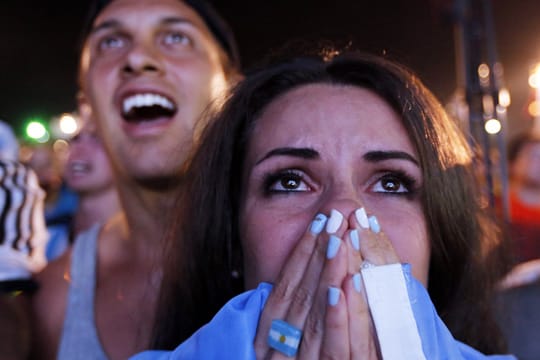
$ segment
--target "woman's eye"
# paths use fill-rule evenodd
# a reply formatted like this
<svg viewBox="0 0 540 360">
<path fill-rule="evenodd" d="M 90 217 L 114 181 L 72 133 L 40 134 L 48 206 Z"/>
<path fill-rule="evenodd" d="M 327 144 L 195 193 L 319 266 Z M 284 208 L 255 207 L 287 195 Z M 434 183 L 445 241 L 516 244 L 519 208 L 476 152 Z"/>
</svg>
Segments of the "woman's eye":
<svg viewBox="0 0 540 360">
<path fill-rule="evenodd" d="M 409 193 L 410 189 L 411 181 L 409 180 L 403 179 L 397 176 L 393 175 L 385 175 L 378 180 L 374 186 L 373 191 L 383 193 Z"/>
<path fill-rule="evenodd" d="M 173 45 L 177 44 L 184 45 L 189 45 L 193 44 L 191 38 L 184 34 L 180 32 L 171 32 L 164 35 L 164 43 L 168 45 Z"/>
<path fill-rule="evenodd" d="M 311 189 L 303 179 L 302 175 L 295 173 L 282 173 L 276 175 L 269 178 L 267 182 L 268 184 L 267 188 L 269 192 L 299 192 L 308 191 Z"/>
<path fill-rule="evenodd" d="M 101 50 L 122 48 L 125 44 L 125 39 L 119 36 L 110 36 L 103 38 L 99 43 L 99 47 Z"/>
</svg>

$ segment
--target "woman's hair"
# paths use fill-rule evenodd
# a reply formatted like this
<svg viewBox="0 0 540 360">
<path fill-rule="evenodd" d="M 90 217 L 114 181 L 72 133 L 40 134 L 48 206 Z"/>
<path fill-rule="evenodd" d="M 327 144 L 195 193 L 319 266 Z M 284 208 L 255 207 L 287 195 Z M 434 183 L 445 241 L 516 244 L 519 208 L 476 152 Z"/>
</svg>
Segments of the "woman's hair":
<svg viewBox="0 0 540 360">
<path fill-rule="evenodd" d="M 153 346 L 171 348 L 183 341 L 198 328 L 208 321 L 227 300 L 244 290 L 242 280 L 242 252 L 239 230 L 240 199 L 243 187 L 241 179 L 248 144 L 255 124 L 264 108 L 282 94 L 303 85 L 324 83 L 339 86 L 354 86 L 369 89 L 379 95 L 401 116 L 403 124 L 418 154 L 424 181 L 421 202 L 426 219 L 431 246 L 428 291 L 440 315 L 456 338 L 487 353 L 504 351 L 504 343 L 491 311 L 493 284 L 506 269 L 501 264 L 498 250 L 503 240 L 493 221 L 482 208 L 471 167 L 471 153 L 467 141 L 436 99 L 415 76 L 401 65 L 380 57 L 350 51 L 342 54 L 327 52 L 325 56 L 296 58 L 254 71 L 235 87 L 222 110 L 204 131 L 199 148 L 194 154 L 186 174 L 183 194 L 178 201 L 178 212 L 168 245 Z"/>
</svg>

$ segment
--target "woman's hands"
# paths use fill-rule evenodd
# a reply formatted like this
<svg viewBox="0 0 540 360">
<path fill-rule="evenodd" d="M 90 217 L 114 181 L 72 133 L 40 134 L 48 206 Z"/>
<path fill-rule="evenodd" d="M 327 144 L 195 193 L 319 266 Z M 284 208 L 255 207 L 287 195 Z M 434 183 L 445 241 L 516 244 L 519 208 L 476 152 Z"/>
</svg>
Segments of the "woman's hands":
<svg viewBox="0 0 540 360">
<path fill-rule="evenodd" d="M 373 328 L 359 270 L 364 259 L 375 266 L 400 262 L 391 243 L 381 231 L 375 216 L 368 217 L 364 209 L 360 208 L 348 215 L 347 220 L 336 210 L 332 210 L 329 218 L 319 213 L 293 250 L 279 276 L 269 297 L 261 317 L 255 341 L 255 348 L 258 359 L 285 359 L 287 356 L 270 348 L 267 342 L 272 320 L 280 319 L 299 329 L 304 333 L 295 357 L 299 359 L 333 358 L 348 359 L 378 359 L 377 341 Z"/>
</svg>

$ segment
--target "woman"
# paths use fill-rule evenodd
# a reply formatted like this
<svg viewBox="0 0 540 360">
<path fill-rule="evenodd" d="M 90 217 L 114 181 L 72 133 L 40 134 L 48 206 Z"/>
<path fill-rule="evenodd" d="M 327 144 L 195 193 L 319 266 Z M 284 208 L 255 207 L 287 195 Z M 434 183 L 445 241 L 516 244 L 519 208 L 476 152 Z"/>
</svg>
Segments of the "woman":
<svg viewBox="0 0 540 360">
<path fill-rule="evenodd" d="M 288 354 L 303 358 L 330 356 L 337 358 L 391 358 L 391 348 L 396 345 L 395 328 L 408 340 L 422 345 L 416 356 L 476 359 L 484 356 L 461 342 L 487 353 L 504 352 L 504 345 L 491 312 L 491 290 L 499 275 L 495 270 L 504 271 L 498 252 L 502 243 L 495 226 L 481 208 L 470 167 L 472 157 L 465 139 L 430 92 L 411 73 L 394 63 L 375 57 L 350 52 L 327 60 L 320 58 L 301 58 L 279 64 L 251 74 L 235 90 L 217 119 L 209 126 L 192 161 L 184 195 L 180 202 L 176 241 L 167 250 L 169 258 L 164 277 L 155 346 L 172 348 L 209 320 L 228 298 L 244 289 L 252 289 L 262 282 L 275 284 L 272 293 L 268 284 L 235 298 L 215 318 L 172 354 L 182 357 L 204 351 L 233 358 Z M 380 308 L 374 300 L 377 291 L 394 291 L 399 297 Z M 403 310 L 404 318 L 385 318 L 385 310 L 393 311 L 393 305 Z M 409 263 L 397 276 L 392 264 Z M 279 333 L 277 345 L 272 336 Z M 401 303 L 404 287 L 406 301 Z M 445 324 L 438 318 L 432 303 Z"/>
</svg>

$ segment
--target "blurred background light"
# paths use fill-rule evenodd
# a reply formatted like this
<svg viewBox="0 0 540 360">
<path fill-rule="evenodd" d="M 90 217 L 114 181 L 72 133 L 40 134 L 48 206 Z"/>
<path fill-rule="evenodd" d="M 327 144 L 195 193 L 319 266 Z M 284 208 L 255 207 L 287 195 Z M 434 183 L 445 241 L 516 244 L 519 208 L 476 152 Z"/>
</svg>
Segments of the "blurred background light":
<svg viewBox="0 0 540 360">
<path fill-rule="evenodd" d="M 493 118 L 488 120 L 487 120 L 484 125 L 486 132 L 493 135 L 494 134 L 496 134 L 500 132 L 502 128 L 501 122 L 497 119 Z"/>
<path fill-rule="evenodd" d="M 49 133 L 45 125 L 42 120 L 33 119 L 29 121 L 26 127 L 25 132 L 27 137 L 32 140 L 40 143 L 44 143 L 48 141 L 50 137 Z"/>
<path fill-rule="evenodd" d="M 60 117 L 59 122 L 59 127 L 62 132 L 67 135 L 73 135 L 78 129 L 78 125 L 77 121 L 73 115 L 69 114 L 64 114 Z"/>
</svg>

